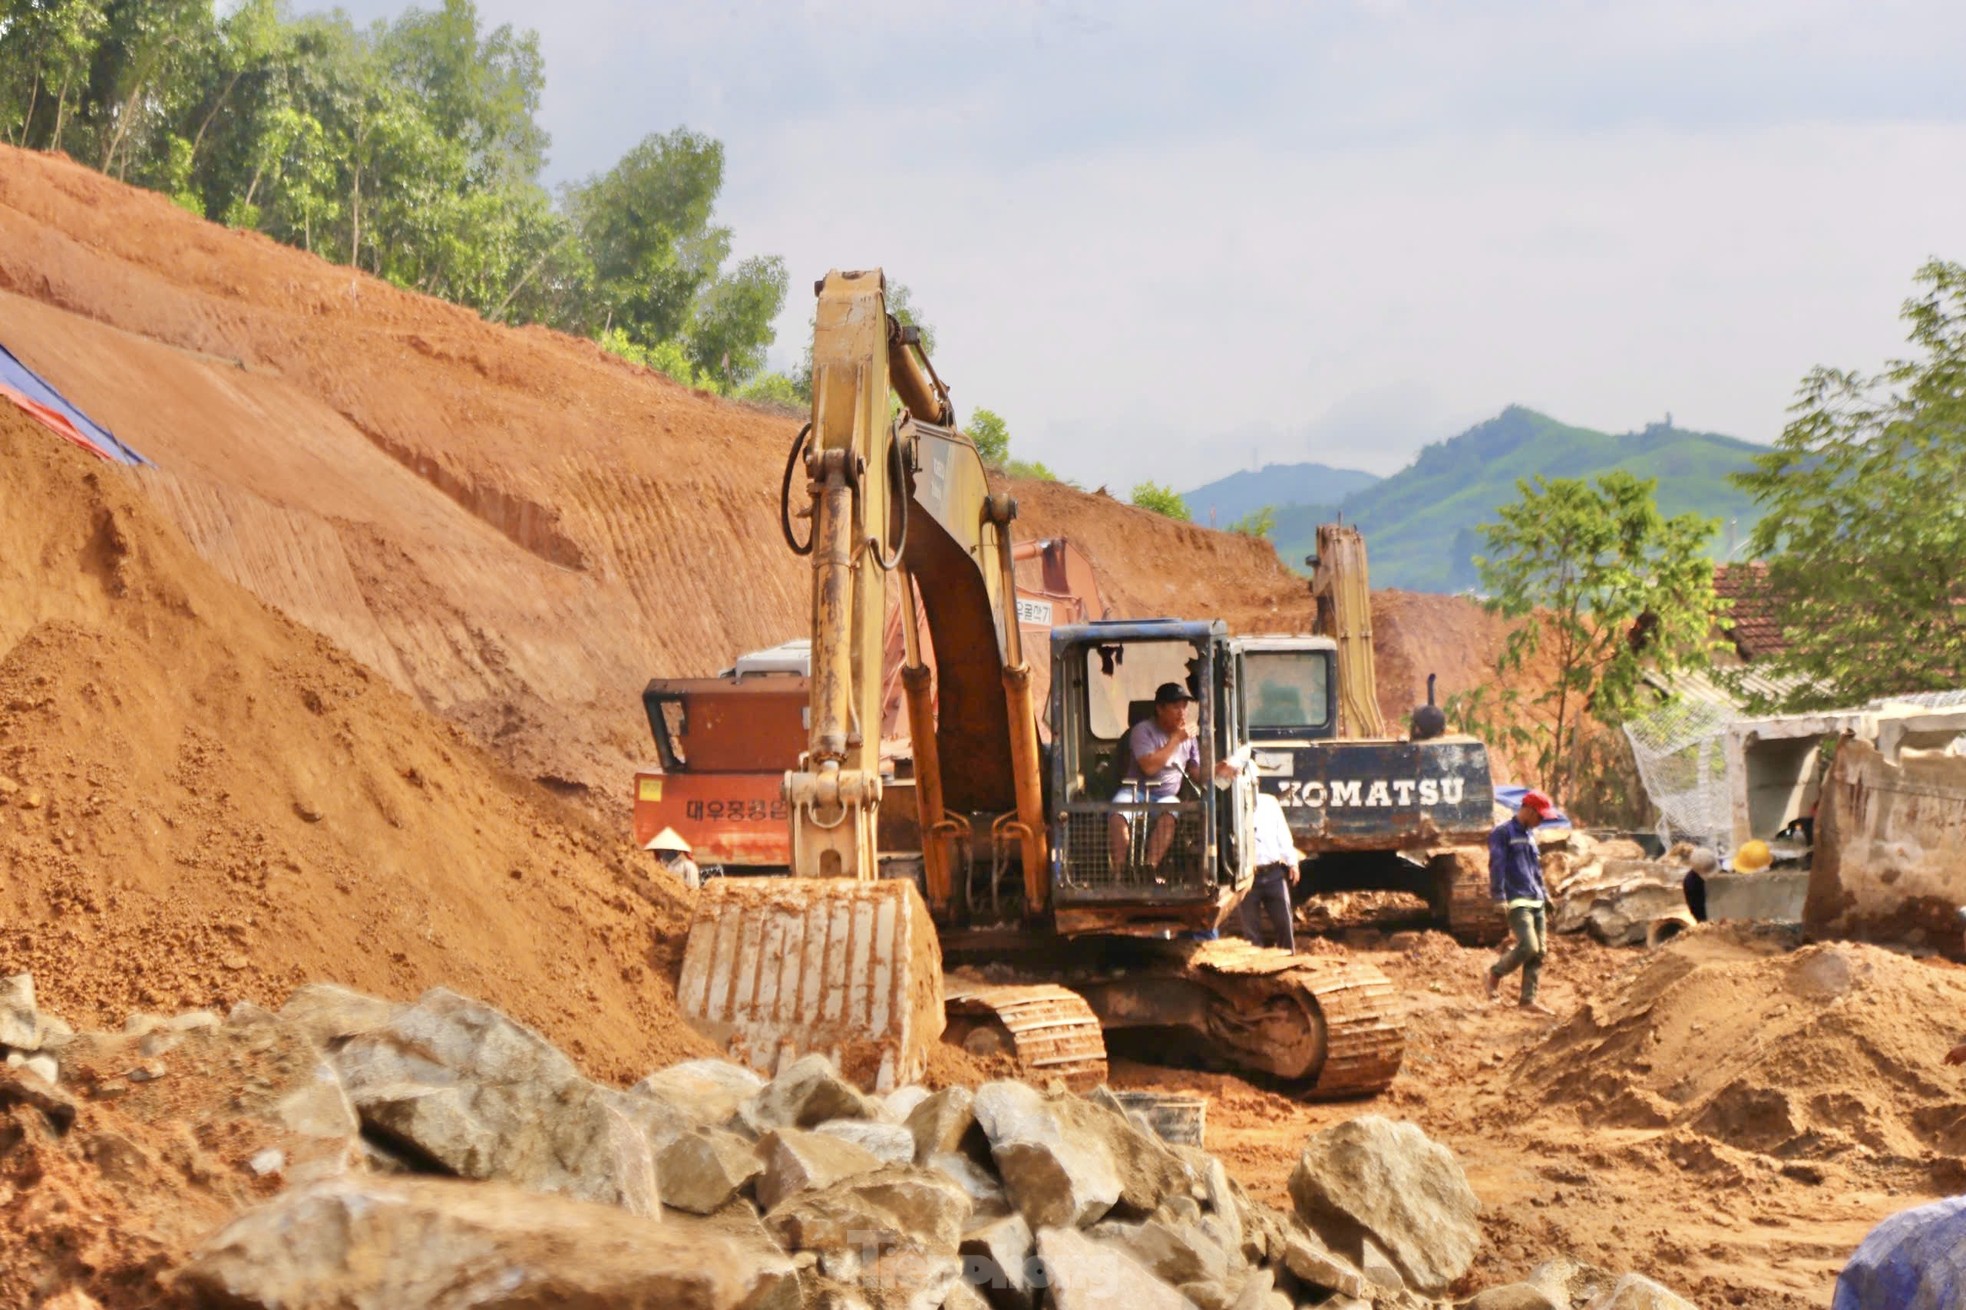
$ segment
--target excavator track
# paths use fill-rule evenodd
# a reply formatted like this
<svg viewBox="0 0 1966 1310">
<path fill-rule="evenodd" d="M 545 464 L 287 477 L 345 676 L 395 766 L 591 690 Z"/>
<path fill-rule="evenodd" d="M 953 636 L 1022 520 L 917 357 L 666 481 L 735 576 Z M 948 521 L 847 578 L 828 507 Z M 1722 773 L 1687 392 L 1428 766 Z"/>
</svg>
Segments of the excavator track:
<svg viewBox="0 0 1966 1310">
<path fill-rule="evenodd" d="M 1085 1091 L 1104 1083 L 1107 1075 L 1106 1049 L 1099 1019 L 1081 995 L 1053 984 L 996 985 L 980 983 L 957 975 L 945 978 L 945 1003 L 949 1018 L 946 1039 L 963 1042 L 965 1033 L 1000 1031 L 1006 1035 L 1019 1066 L 1029 1075 L 1058 1078 L 1074 1091 Z"/>
<path fill-rule="evenodd" d="M 1303 1061 L 1286 1060 L 1310 1071 L 1308 1076 L 1275 1070 L 1295 1093 L 1333 1099 L 1371 1096 L 1388 1087 L 1401 1067 L 1404 1050 L 1402 1007 L 1392 983 L 1375 966 L 1346 958 L 1293 954 L 1235 939 L 1203 943 L 1187 960 L 1186 970 L 1225 1003 L 1211 1019 L 1212 1036 L 1259 1069 L 1280 1051 L 1313 1043 L 1322 1048 Z"/>
<path fill-rule="evenodd" d="M 1428 866 L 1433 878 L 1435 916 L 1444 920 L 1451 934 L 1464 944 L 1480 946 L 1496 945 L 1509 935 L 1506 914 L 1490 897 L 1486 852 L 1469 848 L 1442 852 L 1432 857 Z"/>
</svg>

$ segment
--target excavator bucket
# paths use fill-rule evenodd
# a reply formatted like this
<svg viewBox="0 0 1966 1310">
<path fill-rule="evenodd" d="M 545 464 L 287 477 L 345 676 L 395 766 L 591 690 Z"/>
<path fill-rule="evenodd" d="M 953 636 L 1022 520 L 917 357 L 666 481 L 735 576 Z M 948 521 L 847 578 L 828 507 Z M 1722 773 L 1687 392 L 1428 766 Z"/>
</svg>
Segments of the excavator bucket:
<svg viewBox="0 0 1966 1310">
<path fill-rule="evenodd" d="M 816 1052 L 833 1057 L 844 1075 L 869 1090 L 884 1091 L 919 1080 L 944 1026 L 944 999 L 940 946 L 927 908 L 912 881 L 782 878 L 735 880 L 716 879 L 703 889 L 691 927 L 678 988 L 681 1011 L 691 1025 L 725 1047 L 731 1058 L 769 1076 L 794 1058 Z"/>
</svg>

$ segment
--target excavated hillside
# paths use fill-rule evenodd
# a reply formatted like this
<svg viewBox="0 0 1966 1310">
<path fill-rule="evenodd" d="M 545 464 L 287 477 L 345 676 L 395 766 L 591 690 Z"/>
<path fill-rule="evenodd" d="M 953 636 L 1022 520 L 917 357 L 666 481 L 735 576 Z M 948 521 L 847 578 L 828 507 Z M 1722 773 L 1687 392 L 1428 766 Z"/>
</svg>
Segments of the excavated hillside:
<svg viewBox="0 0 1966 1310">
<path fill-rule="evenodd" d="M 591 801 L 619 820 L 629 772 L 651 755 L 636 698 L 649 676 L 699 674 L 804 630 L 805 575 L 776 532 L 778 474 L 794 421 L 695 392 L 558 332 L 510 329 L 249 233 L 230 231 L 63 159 L 0 147 L 0 342 L 155 463 L 136 475 L 145 493 L 218 571 L 479 739 L 516 771 Z M 1115 613 L 1225 617 L 1236 630 L 1302 630 L 1310 616 L 1303 588 L 1266 543 L 1192 527 L 1057 484 L 1017 483 L 1027 533 L 1071 536 L 1088 548 Z M 1386 593 L 1377 598 L 1381 698 L 1394 716 L 1418 701 L 1430 670 L 1452 691 L 1480 678 L 1500 640 L 1499 625 L 1464 600 Z"/>
<path fill-rule="evenodd" d="M 281 1002 L 299 982 L 328 978 L 405 999 L 439 983 L 498 1001 L 575 1052 L 598 1076 L 625 1080 L 703 1046 L 674 1016 L 673 975 L 686 907 L 649 880 L 618 838 L 535 784 L 513 776 L 483 750 L 326 640 L 275 614 L 201 561 L 128 479 L 0 404 L 0 869 L 0 974 L 33 973 L 44 1005 L 80 1025 L 118 1027 L 130 1012 Z"/>
</svg>

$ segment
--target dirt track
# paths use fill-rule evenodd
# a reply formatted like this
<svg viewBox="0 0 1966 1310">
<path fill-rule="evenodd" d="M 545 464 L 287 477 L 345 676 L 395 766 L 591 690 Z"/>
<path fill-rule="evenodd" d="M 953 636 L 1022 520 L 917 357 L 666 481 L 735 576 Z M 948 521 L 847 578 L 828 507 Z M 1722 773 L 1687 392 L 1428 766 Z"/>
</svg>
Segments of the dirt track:
<svg viewBox="0 0 1966 1310">
<path fill-rule="evenodd" d="M 1542 1019 L 1483 1001 L 1478 976 L 1492 956 L 1432 932 L 1351 933 L 1354 949 L 1393 978 L 1410 1005 L 1406 1069 L 1390 1092 L 1372 1104 L 1300 1105 L 1231 1077 L 1120 1064 L 1114 1083 L 1208 1093 L 1208 1144 L 1254 1192 L 1286 1205 L 1285 1184 L 1305 1134 L 1363 1111 L 1410 1119 L 1455 1150 L 1482 1202 L 1485 1243 L 1466 1290 L 1517 1279 L 1557 1250 L 1612 1268 L 1644 1271 L 1704 1306 L 1812 1310 L 1828 1304 L 1836 1272 L 1870 1227 L 1891 1212 L 1966 1189 L 1966 1076 L 1940 1064 L 1966 1012 L 1966 968 L 1906 959 L 1868 946 L 1823 945 L 1790 955 L 1787 942 L 1710 925 L 1656 955 L 1557 938 L 1541 991 L 1559 1018 Z"/>
</svg>

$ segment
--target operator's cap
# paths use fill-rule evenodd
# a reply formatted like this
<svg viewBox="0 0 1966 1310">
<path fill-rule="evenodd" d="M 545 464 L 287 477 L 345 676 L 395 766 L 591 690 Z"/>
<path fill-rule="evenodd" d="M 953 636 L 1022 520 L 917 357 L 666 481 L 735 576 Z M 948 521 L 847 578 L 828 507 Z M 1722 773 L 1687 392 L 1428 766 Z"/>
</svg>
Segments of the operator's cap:
<svg viewBox="0 0 1966 1310">
<path fill-rule="evenodd" d="M 1157 689 L 1154 698 L 1156 706 L 1184 702 L 1191 702 L 1195 699 L 1181 683 L 1175 682 L 1162 683 Z"/>
<path fill-rule="evenodd" d="M 666 827 L 646 843 L 642 849 L 652 852 L 677 852 L 687 855 L 692 851 L 690 844 L 671 827 Z"/>
<path fill-rule="evenodd" d="M 1534 811 L 1544 820 L 1563 817 L 1553 800 L 1545 793 L 1536 789 L 1530 789 L 1524 793 L 1520 805 Z"/>
</svg>

